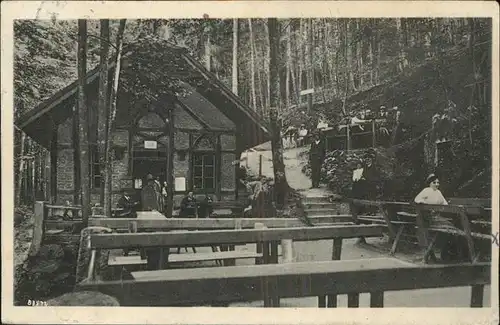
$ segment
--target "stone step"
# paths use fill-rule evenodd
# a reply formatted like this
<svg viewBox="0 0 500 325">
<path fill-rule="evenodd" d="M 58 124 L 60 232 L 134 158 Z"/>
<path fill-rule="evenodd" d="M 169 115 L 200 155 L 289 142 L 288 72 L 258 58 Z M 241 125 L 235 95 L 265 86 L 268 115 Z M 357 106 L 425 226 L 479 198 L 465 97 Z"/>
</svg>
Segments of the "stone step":
<svg viewBox="0 0 500 325">
<path fill-rule="evenodd" d="M 306 210 L 313 209 L 323 209 L 327 208 L 330 209 L 337 210 L 339 206 L 337 203 L 325 202 L 307 202 L 309 203 L 304 203 Z"/>
<path fill-rule="evenodd" d="M 331 203 L 330 198 L 327 196 L 316 196 L 312 197 L 305 197 L 301 200 L 304 204 L 317 203 Z"/>
<path fill-rule="evenodd" d="M 336 209 L 326 208 L 315 208 L 313 209 L 306 209 L 307 215 L 310 216 L 334 216 L 340 214 L 340 211 Z"/>
</svg>

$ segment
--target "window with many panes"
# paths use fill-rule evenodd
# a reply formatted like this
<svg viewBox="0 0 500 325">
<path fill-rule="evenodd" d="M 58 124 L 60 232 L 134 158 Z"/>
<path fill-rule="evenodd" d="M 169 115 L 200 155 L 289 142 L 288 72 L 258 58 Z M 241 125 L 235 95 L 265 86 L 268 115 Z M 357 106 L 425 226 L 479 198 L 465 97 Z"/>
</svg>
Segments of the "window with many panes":
<svg viewBox="0 0 500 325">
<path fill-rule="evenodd" d="M 92 144 L 90 146 L 90 155 L 89 159 L 90 163 L 89 169 L 90 175 L 90 187 L 93 188 L 100 188 L 102 183 L 101 166 L 100 167 L 99 154 L 97 146 L 98 145 Z"/>
<path fill-rule="evenodd" d="M 193 155 L 193 186 L 195 190 L 209 190 L 207 191 L 215 190 L 215 154 L 208 152 L 195 152 Z"/>
</svg>

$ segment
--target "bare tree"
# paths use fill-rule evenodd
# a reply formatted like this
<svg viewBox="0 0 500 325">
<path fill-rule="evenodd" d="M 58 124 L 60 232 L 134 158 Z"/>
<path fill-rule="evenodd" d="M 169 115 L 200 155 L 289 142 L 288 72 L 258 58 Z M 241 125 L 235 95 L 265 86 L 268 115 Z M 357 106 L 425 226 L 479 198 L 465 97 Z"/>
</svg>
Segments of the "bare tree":
<svg viewBox="0 0 500 325">
<path fill-rule="evenodd" d="M 109 30 L 109 19 L 102 19 L 100 22 L 100 70 L 98 106 L 98 150 L 101 176 L 100 193 L 100 203 L 101 207 L 104 206 L 104 192 L 105 187 L 103 182 L 105 174 L 104 170 L 105 162 L 106 143 L 108 142 L 107 136 L 108 116 L 109 112 L 108 99 L 109 99 L 108 92 L 108 71 L 109 49 L 109 43 L 110 39 Z"/>
<path fill-rule="evenodd" d="M 88 137 L 89 133 L 88 108 L 86 104 L 86 95 L 85 91 L 86 81 L 87 51 L 87 21 L 83 19 L 79 19 L 78 22 L 78 100 L 79 122 L 79 141 L 80 161 L 74 163 L 80 163 L 80 178 L 82 201 L 82 220 L 85 227 L 87 226 L 90 213 L 90 188 L 89 175 L 90 171 L 89 150 L 89 146 Z"/>
<path fill-rule="evenodd" d="M 114 127 L 116 112 L 117 97 L 121 65 L 121 60 L 123 45 L 123 36 L 127 19 L 121 19 L 116 40 L 116 49 L 117 49 L 115 61 L 115 71 L 114 73 L 110 99 L 110 107 L 108 120 L 107 135 L 106 134 L 107 139 L 105 157 L 105 196 L 104 205 L 105 215 L 111 216 L 111 210 L 112 178 L 112 159 L 111 155 L 112 151 L 112 134 Z"/>
<path fill-rule="evenodd" d="M 256 94 L 255 75 L 255 45 L 253 32 L 252 21 L 251 19 L 248 19 L 249 32 L 250 44 L 250 49 L 251 81 L 251 90 L 252 106 L 254 110 L 257 110 L 257 98 Z"/>
<path fill-rule="evenodd" d="M 234 94 L 238 95 L 238 76 L 239 78 L 238 69 L 238 59 L 239 37 L 239 20 L 237 19 L 233 19 L 233 44 L 232 77 L 232 89 Z"/>
<path fill-rule="evenodd" d="M 285 167 L 283 157 L 283 149 L 281 135 L 281 126 L 278 120 L 280 89 L 278 70 L 279 45 L 279 25 L 276 18 L 268 18 L 268 28 L 269 42 L 270 46 L 269 50 L 270 102 L 270 106 L 269 110 L 270 114 L 270 122 L 272 130 L 272 140 L 271 138 L 273 161 L 273 166 L 275 185 L 274 195 L 275 195 L 276 208 L 281 209 L 285 206 L 286 196 L 288 192 L 288 185 L 285 172 Z"/>
</svg>

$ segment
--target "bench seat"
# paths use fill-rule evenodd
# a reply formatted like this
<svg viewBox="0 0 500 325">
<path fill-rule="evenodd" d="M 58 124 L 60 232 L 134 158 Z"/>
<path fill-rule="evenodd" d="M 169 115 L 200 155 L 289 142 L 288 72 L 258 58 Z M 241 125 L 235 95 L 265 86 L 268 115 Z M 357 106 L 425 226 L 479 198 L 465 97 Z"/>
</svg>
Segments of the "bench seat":
<svg viewBox="0 0 500 325">
<path fill-rule="evenodd" d="M 177 263 L 194 262 L 213 261 L 218 260 L 237 259 L 258 258 L 262 257 L 262 254 L 254 252 L 230 251 L 223 251 L 225 252 L 203 253 L 198 253 L 176 254 L 171 254 L 168 259 L 169 263 Z"/>
<path fill-rule="evenodd" d="M 225 251 L 224 252 L 202 253 L 173 254 L 169 255 L 168 262 L 171 263 L 178 263 L 197 262 L 210 261 L 234 259 L 240 259 L 261 258 L 262 254 L 254 252 L 236 251 Z M 141 259 L 141 256 L 137 255 L 133 255 L 131 256 L 110 256 L 108 260 L 108 265 L 113 267 L 126 266 L 147 265 L 147 259 Z"/>
<path fill-rule="evenodd" d="M 451 234 L 451 235 L 464 236 L 466 235 L 465 232 L 459 229 L 447 228 L 436 228 L 433 227 L 429 228 L 429 231 L 444 233 Z M 491 239 L 491 236 L 489 235 L 475 232 L 471 232 L 471 236 L 476 238 L 483 239 Z"/>
</svg>

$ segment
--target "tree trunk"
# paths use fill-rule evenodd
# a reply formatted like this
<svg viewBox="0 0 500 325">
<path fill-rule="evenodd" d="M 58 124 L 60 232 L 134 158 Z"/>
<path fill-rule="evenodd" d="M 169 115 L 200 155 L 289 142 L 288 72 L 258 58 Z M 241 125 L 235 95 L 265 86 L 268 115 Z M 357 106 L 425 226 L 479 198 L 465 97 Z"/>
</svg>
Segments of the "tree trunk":
<svg viewBox="0 0 500 325">
<path fill-rule="evenodd" d="M 359 77 L 359 86 L 362 90 L 363 88 L 364 82 L 364 78 L 363 57 L 363 42 L 361 37 L 357 37 L 356 48 L 357 65 Z M 358 36 L 361 32 L 361 28 L 359 20 L 359 18 L 356 23 L 357 30 Z"/>
<path fill-rule="evenodd" d="M 313 46 L 314 48 L 313 39 L 313 27 L 312 20 L 313 19 L 309 18 L 307 24 L 307 38 L 306 47 L 307 63 L 306 67 L 307 79 L 307 89 L 311 89 L 314 88 L 314 75 L 313 52 Z M 308 113 L 310 113 L 313 107 L 313 93 L 309 94 L 308 93 L 307 104 Z"/>
<path fill-rule="evenodd" d="M 345 25 L 346 31 L 345 42 L 346 50 L 347 72 L 349 84 L 348 91 L 355 91 L 356 89 L 354 81 L 353 61 L 352 52 L 352 32 L 350 26 L 350 21 L 351 20 L 347 19 Z"/>
<path fill-rule="evenodd" d="M 232 71 L 232 89 L 234 94 L 238 95 L 238 58 L 239 36 L 239 23 L 238 19 L 233 19 L 233 50 Z"/>
<path fill-rule="evenodd" d="M 290 102 L 291 96 L 290 86 L 291 70 L 292 63 L 291 44 L 291 19 L 287 27 L 287 52 L 286 73 L 285 89 L 286 105 L 287 110 L 291 105 L 291 100 Z"/>
<path fill-rule="evenodd" d="M 114 73 L 110 99 L 110 106 L 107 131 L 107 139 L 105 157 L 105 198 L 104 207 L 105 215 L 111 216 L 112 190 L 112 155 L 111 157 L 112 149 L 112 133 L 114 129 L 114 125 L 116 114 L 117 95 L 118 91 L 121 64 L 121 60 L 123 44 L 123 36 L 125 28 L 126 19 L 121 19 L 116 40 L 116 47 L 117 49 L 115 61 L 115 69 Z"/>
<path fill-rule="evenodd" d="M 207 36 L 205 46 L 205 68 L 209 71 L 211 71 L 211 40 L 210 35 L 207 31 Z"/>
<path fill-rule="evenodd" d="M 373 46 L 374 41 L 373 32 L 372 30 L 372 34 L 371 34 L 368 46 L 368 55 L 370 71 L 370 85 L 373 86 L 374 84 L 374 73 L 375 67 L 374 63 Z M 372 28 L 372 26 L 369 27 Z"/>
<path fill-rule="evenodd" d="M 82 204 L 82 218 L 83 226 L 87 227 L 91 209 L 90 202 L 90 185 L 89 178 L 90 174 L 89 147 L 89 120 L 88 122 L 89 112 L 88 107 L 86 104 L 86 95 L 85 91 L 86 81 L 87 51 L 87 21 L 83 19 L 79 19 L 78 22 L 78 98 L 79 124 L 79 132 L 80 168 Z"/>
<path fill-rule="evenodd" d="M 104 183 L 105 171 L 104 173 L 106 144 L 108 140 L 106 136 L 107 132 L 109 111 L 108 98 L 108 71 L 109 49 L 109 43 L 110 39 L 109 32 L 109 20 L 103 18 L 100 22 L 100 70 L 98 106 L 98 151 L 101 177 L 100 192 L 100 207 L 104 206 L 104 195 L 105 189 Z"/>
<path fill-rule="evenodd" d="M 271 84 L 270 73 L 270 63 L 269 58 L 270 46 L 269 32 L 269 28 L 268 24 L 264 21 L 264 26 L 266 31 L 266 35 L 267 47 L 265 47 L 266 53 L 265 57 L 267 58 L 265 66 L 267 68 L 265 69 L 266 75 L 266 97 L 267 99 L 266 104 L 267 102 L 266 108 L 270 105 L 271 89 L 270 82 Z"/>
<path fill-rule="evenodd" d="M 270 89 L 271 93 L 270 100 L 270 124 L 272 132 L 272 138 L 271 142 L 272 146 L 274 181 L 275 184 L 274 189 L 275 200 L 277 209 L 283 209 L 285 205 L 287 190 L 288 192 L 288 185 L 285 172 L 285 167 L 283 157 L 283 151 L 281 135 L 281 127 L 278 121 L 279 101 L 280 90 L 279 83 L 278 67 L 279 47 L 279 25 L 277 19 L 271 17 L 268 21 L 268 31 L 270 47 L 269 55 L 270 77 Z"/>
<path fill-rule="evenodd" d="M 255 45 L 253 32 L 252 21 L 251 19 L 248 19 L 250 43 L 251 69 L 251 90 L 252 96 L 251 94 L 253 108 L 256 112 L 257 108 L 257 98 L 256 94 L 255 75 Z"/>
<path fill-rule="evenodd" d="M 398 42 L 398 72 L 400 72 L 404 71 L 406 64 L 405 66 L 405 61 L 404 40 L 404 35 L 402 27 L 402 19 L 397 17 L 396 21 L 396 25 Z"/>
<path fill-rule="evenodd" d="M 19 161 L 19 169 L 17 175 L 17 186 L 15 202 L 16 205 L 20 205 L 21 201 L 21 196 L 23 180 L 25 162 L 24 155 L 25 149 L 26 135 L 23 131 L 19 131 L 21 134 Z"/>
</svg>

